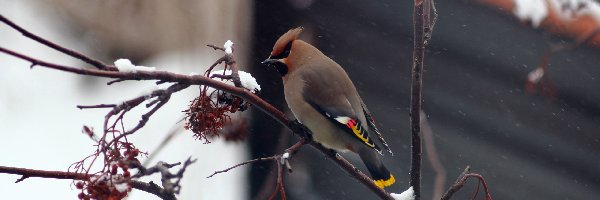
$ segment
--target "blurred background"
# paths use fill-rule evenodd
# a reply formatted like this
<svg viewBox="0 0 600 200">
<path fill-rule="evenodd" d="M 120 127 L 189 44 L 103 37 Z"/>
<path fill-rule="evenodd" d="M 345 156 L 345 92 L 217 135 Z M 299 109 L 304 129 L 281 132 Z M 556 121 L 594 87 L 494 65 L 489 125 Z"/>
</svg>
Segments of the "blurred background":
<svg viewBox="0 0 600 200">
<path fill-rule="evenodd" d="M 600 197 L 600 71 L 600 51 L 594 37 L 587 43 L 548 54 L 551 49 L 573 43 L 582 38 L 576 34 L 565 34 L 550 24 L 513 16 L 517 5 L 510 0 L 437 1 L 438 20 L 425 57 L 423 105 L 432 139 L 426 143 L 434 147 L 443 176 L 433 170 L 430 154 L 424 154 L 422 198 L 434 199 L 434 179 L 442 178 L 444 192 L 467 165 L 484 176 L 494 199 L 596 199 Z M 267 57 L 276 39 L 290 28 L 304 25 L 303 39 L 313 44 L 344 67 L 354 82 L 396 155 L 383 160 L 395 175 L 397 183 L 387 191 L 398 193 L 407 189 L 410 153 L 409 110 L 410 75 L 412 59 L 412 1 L 380 1 L 267 0 L 141 1 L 0 0 L 0 14 L 42 37 L 110 64 L 118 58 L 130 58 L 133 63 L 184 74 L 201 73 L 223 54 L 204 46 L 208 44 L 222 45 L 228 39 L 234 40 L 238 64 L 254 75 L 262 88 L 260 96 L 282 110 L 287 110 L 283 97 L 281 80 L 277 72 L 258 64 Z M 81 133 L 81 126 L 88 125 L 100 129 L 106 110 L 79 110 L 74 106 L 119 102 L 147 93 L 156 87 L 153 82 L 124 82 L 106 86 L 108 79 L 90 78 L 37 67 L 29 70 L 28 63 L 0 53 L 0 61 L 3 71 L 0 75 L 0 165 L 49 170 L 66 170 L 68 166 L 93 152 L 93 142 Z M 181 112 L 197 94 L 197 90 L 189 89 L 174 95 L 167 105 L 153 116 L 146 127 L 131 137 L 137 147 L 152 154 L 169 132 L 179 132 L 151 161 L 179 162 L 190 156 L 200 160 L 188 168 L 182 182 L 181 199 L 266 199 L 275 186 L 272 163 L 254 164 L 206 179 L 213 172 L 246 160 L 280 153 L 298 139 L 261 112 L 252 109 L 239 118 L 249 121 L 248 133 L 243 141 L 228 141 L 215 137 L 209 145 L 193 139 L 191 132 L 181 130 L 183 116 Z M 314 149 L 305 146 L 291 161 L 294 172 L 285 176 L 288 199 L 376 199 L 375 195 Z M 75 199 L 78 192 L 70 181 L 31 178 L 14 185 L 18 176 L 0 174 L 0 190 L 7 199 Z M 0 46 L 47 61 L 73 66 L 86 66 L 80 62 L 23 37 L 3 24 L 0 28 Z M 478 183 L 472 180 L 453 199 L 472 198 Z M 151 195 L 134 190 L 128 199 L 157 199 Z M 129 122 L 136 123 L 144 110 L 139 108 L 125 117 Z M 358 167 L 365 169 L 356 155 L 343 154 Z M 523 16 L 533 16 L 535 10 L 546 9 L 532 4 Z"/>
</svg>

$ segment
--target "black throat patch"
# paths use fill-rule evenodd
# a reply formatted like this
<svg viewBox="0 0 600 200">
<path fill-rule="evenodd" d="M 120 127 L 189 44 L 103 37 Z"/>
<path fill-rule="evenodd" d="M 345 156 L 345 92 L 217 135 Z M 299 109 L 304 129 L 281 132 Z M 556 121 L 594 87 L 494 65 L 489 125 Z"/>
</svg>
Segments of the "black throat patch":
<svg viewBox="0 0 600 200">
<path fill-rule="evenodd" d="M 272 63 L 272 64 L 280 74 L 282 77 L 286 75 L 288 72 L 288 66 L 285 64 L 281 62 L 276 62 Z"/>
</svg>

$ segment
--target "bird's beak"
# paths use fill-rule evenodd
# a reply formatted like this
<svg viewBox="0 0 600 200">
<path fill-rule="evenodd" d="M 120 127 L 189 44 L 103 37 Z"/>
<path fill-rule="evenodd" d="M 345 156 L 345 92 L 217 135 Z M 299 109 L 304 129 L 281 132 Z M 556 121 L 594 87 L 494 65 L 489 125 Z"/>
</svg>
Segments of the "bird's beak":
<svg viewBox="0 0 600 200">
<path fill-rule="evenodd" d="M 278 59 L 271 59 L 270 57 L 261 62 L 261 64 L 270 65 L 279 61 Z"/>
</svg>

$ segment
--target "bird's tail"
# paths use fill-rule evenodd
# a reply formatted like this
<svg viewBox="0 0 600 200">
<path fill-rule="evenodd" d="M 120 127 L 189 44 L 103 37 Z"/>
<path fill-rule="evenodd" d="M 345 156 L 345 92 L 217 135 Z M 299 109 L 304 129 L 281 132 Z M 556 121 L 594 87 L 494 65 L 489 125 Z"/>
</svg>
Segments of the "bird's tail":
<svg viewBox="0 0 600 200">
<path fill-rule="evenodd" d="M 370 149 L 359 152 L 359 155 L 363 161 L 376 185 L 381 188 L 390 186 L 395 182 L 395 178 L 383 164 L 378 153 L 371 149 Z"/>
</svg>

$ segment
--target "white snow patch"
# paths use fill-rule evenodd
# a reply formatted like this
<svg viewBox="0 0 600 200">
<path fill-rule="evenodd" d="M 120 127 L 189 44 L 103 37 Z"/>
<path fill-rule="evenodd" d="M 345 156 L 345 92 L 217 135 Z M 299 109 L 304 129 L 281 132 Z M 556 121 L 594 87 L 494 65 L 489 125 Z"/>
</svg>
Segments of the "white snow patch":
<svg viewBox="0 0 600 200">
<path fill-rule="evenodd" d="M 391 196 L 396 200 L 414 200 L 415 198 L 413 187 L 411 186 L 405 191 L 399 194 L 394 193 L 390 193 Z"/>
<path fill-rule="evenodd" d="M 259 91 L 261 90 L 260 86 L 256 81 L 256 80 L 251 74 L 244 71 L 238 70 L 238 73 L 242 87 L 254 93 Z M 211 98 L 214 102 L 217 102 L 218 97 L 217 99 L 219 93 L 223 94 L 221 93 L 223 92 L 215 92 L 215 89 L 211 87 L 208 87 L 206 92 Z M 223 70 L 218 70 L 210 73 L 209 77 L 210 77 L 215 74 L 222 75 L 231 75 L 232 71 L 231 70 L 227 70 L 226 69 L 225 74 Z M 234 84 L 230 79 L 224 80 L 226 79 L 214 78 L 213 79 L 233 86 Z"/>
<path fill-rule="evenodd" d="M 285 162 L 288 158 L 289 160 L 290 154 L 287 152 L 285 152 L 282 156 L 280 161 L 280 165 L 281 163 L 282 165 L 286 163 Z"/>
<path fill-rule="evenodd" d="M 597 1 L 589 0 L 549 0 L 549 2 L 553 8 L 562 18 L 567 20 L 572 19 L 580 16 L 589 15 L 596 19 L 596 21 L 600 21 L 600 5 Z"/>
<path fill-rule="evenodd" d="M 530 72 L 529 72 L 528 76 L 528 80 L 533 83 L 538 83 L 544 75 L 544 70 L 541 68 L 539 67 L 534 70 Z"/>
<path fill-rule="evenodd" d="M 106 181 L 110 178 L 107 175 L 103 174 L 102 175 L 96 176 L 91 176 L 90 179 L 91 182 L 102 181 Z"/>
<path fill-rule="evenodd" d="M 114 184 L 114 188 L 121 193 L 126 192 L 128 191 L 129 187 L 129 185 L 125 182 L 122 183 Z"/>
<path fill-rule="evenodd" d="M 257 83 L 255 78 L 249 73 L 242 71 L 238 71 L 238 72 L 242 86 L 247 89 L 251 91 L 260 91 L 261 89 L 259 84 Z"/>
<path fill-rule="evenodd" d="M 226 55 L 227 54 L 232 54 L 233 50 L 232 47 L 234 44 L 231 40 L 227 40 L 224 45 Z"/>
<path fill-rule="evenodd" d="M 519 18 L 524 21 L 530 21 L 534 27 L 538 27 L 541 23 L 548 15 L 548 9 L 546 5 L 545 0 L 514 0 L 515 6 L 513 11 L 515 15 Z"/>
<path fill-rule="evenodd" d="M 251 91 L 259 91 L 261 90 L 260 86 L 256 81 L 256 80 L 251 74 L 244 71 L 238 70 L 238 75 L 239 75 L 242 86 L 243 87 Z M 231 75 L 232 71 L 231 70 L 227 70 L 226 69 L 225 74 L 223 70 L 218 70 L 210 73 L 209 77 L 213 75 L 213 74 L 224 75 Z M 232 81 L 228 80 L 222 80 L 218 78 L 213 78 L 216 80 L 221 80 L 221 81 L 230 85 L 234 85 Z"/>
<path fill-rule="evenodd" d="M 155 71 L 156 69 L 155 67 L 137 66 L 132 64 L 132 62 L 128 59 L 124 59 L 122 58 L 115 61 L 114 64 L 120 72 L 128 72 L 147 71 Z"/>
<path fill-rule="evenodd" d="M 587 15 L 589 15 L 600 22 L 600 3 L 592 0 L 514 0 L 515 4 L 514 13 L 518 18 L 524 21 L 530 21 L 534 27 L 538 27 L 548 15 L 550 9 L 563 19 L 566 20 L 570 20 L 576 17 Z"/>
</svg>

